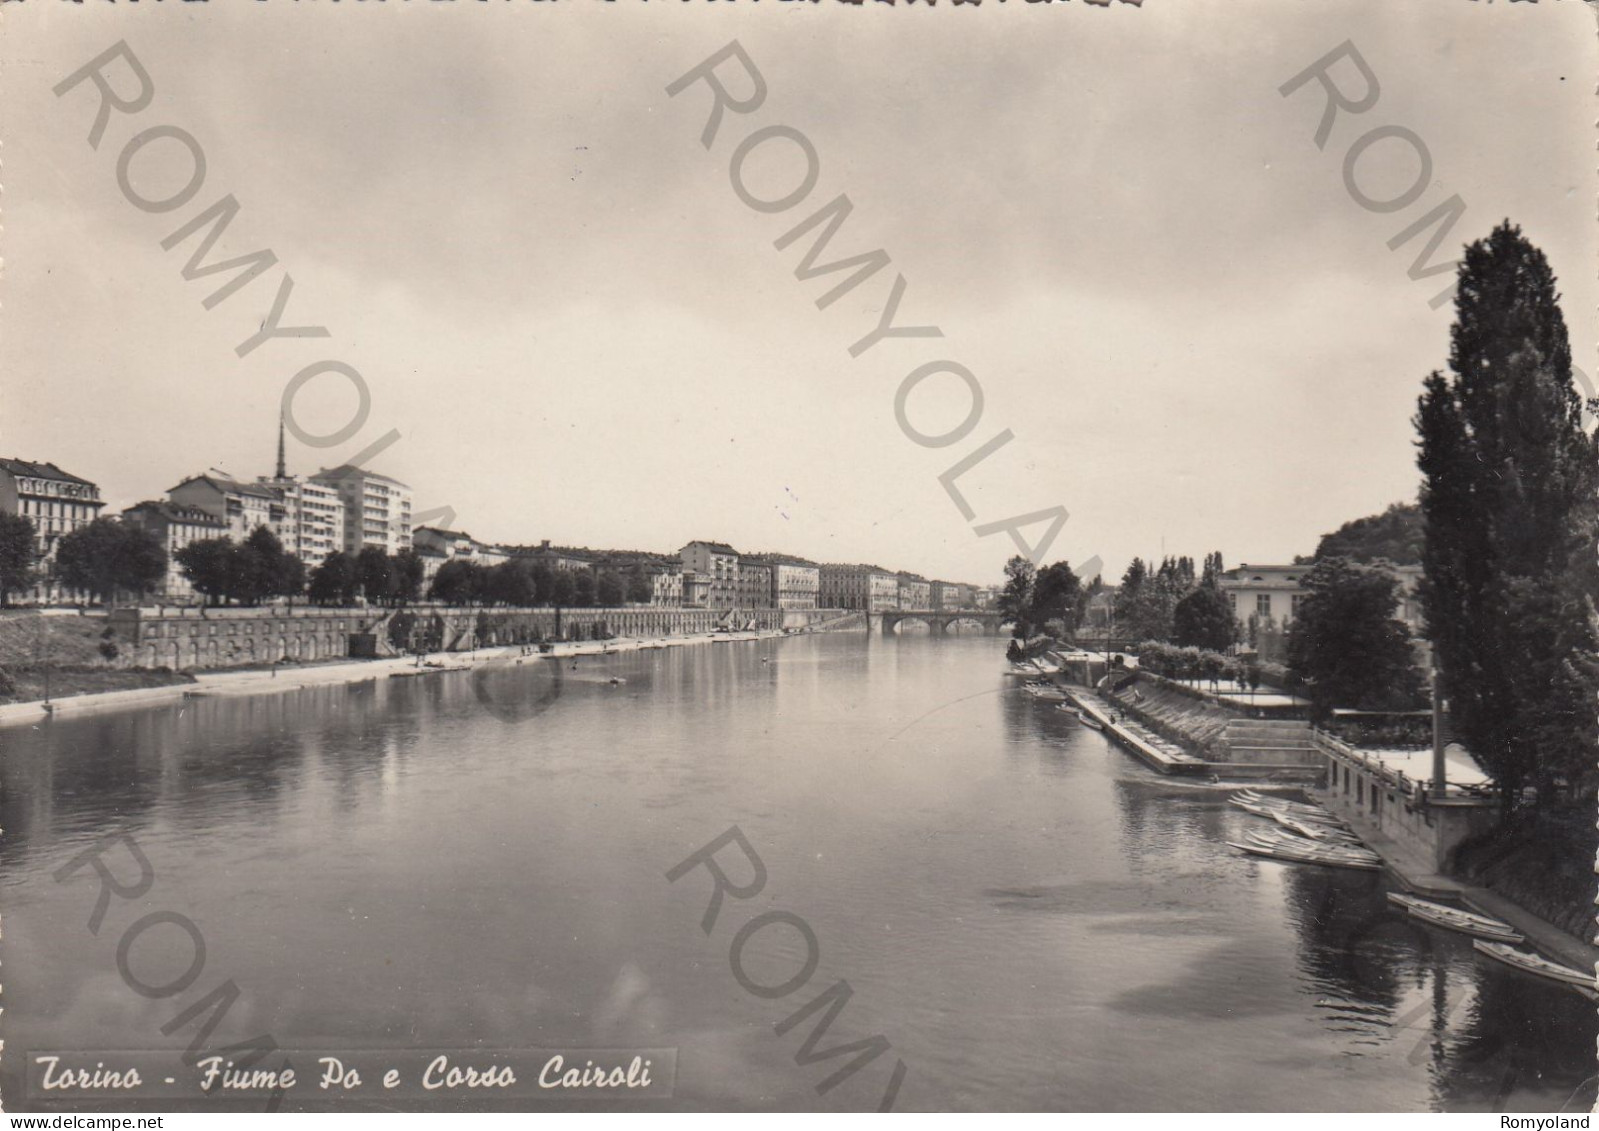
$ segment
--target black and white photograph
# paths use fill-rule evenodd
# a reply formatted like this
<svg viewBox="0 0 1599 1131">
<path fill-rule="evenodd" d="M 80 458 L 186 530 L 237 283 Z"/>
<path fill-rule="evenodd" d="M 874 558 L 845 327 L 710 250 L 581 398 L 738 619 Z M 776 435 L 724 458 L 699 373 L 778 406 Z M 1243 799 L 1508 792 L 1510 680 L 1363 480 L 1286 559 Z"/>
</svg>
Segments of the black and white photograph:
<svg viewBox="0 0 1599 1131">
<path fill-rule="evenodd" d="M 779 1113 L 1456 1113 L 1481 1128 L 1585 1128 L 1599 1097 L 1599 889 L 1599 2 L 1567 0 L 0 0 L 0 1104 L 11 1127 L 228 1127 L 248 1116 Z"/>
</svg>

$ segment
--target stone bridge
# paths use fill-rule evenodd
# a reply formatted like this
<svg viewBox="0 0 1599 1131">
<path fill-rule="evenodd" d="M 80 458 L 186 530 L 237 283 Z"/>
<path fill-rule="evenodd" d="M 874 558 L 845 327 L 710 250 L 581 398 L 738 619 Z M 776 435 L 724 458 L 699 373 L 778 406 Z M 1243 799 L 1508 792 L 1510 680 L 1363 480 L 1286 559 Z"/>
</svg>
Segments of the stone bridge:
<svg viewBox="0 0 1599 1131">
<path fill-rule="evenodd" d="M 986 635 L 997 636 L 1002 635 L 1001 614 L 993 612 L 963 611 L 913 611 L 889 611 L 869 614 L 869 618 L 883 634 L 891 634 L 907 622 L 925 624 L 933 635 L 945 635 L 953 624 L 964 623 L 980 626 Z"/>
</svg>

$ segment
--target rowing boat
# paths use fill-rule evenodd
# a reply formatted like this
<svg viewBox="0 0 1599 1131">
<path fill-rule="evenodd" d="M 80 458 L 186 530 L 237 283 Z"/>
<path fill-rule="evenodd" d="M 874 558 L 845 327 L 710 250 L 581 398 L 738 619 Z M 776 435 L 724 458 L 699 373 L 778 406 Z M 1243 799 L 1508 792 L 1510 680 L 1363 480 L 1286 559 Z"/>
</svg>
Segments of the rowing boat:
<svg viewBox="0 0 1599 1131">
<path fill-rule="evenodd" d="M 1402 908 L 1413 917 L 1440 927 L 1504 943 L 1520 943 L 1525 939 L 1504 921 L 1397 892 L 1390 892 L 1387 896 L 1388 901 Z"/>
<path fill-rule="evenodd" d="M 1294 833 L 1314 841 L 1332 844 L 1357 844 L 1361 843 L 1352 835 L 1338 828 L 1273 810 L 1270 815 L 1278 824 Z"/>
<path fill-rule="evenodd" d="M 1358 845 L 1327 845 L 1275 830 L 1264 831 L 1252 831 L 1246 834 L 1246 838 L 1254 842 L 1279 847 L 1303 854 L 1346 857 L 1377 862 L 1381 859 L 1375 852 Z"/>
<path fill-rule="evenodd" d="M 1078 710 L 1077 715 L 1080 722 L 1091 729 L 1098 731 L 1103 731 L 1104 725 L 1084 710 Z"/>
<path fill-rule="evenodd" d="M 1367 871 L 1378 871 L 1381 865 L 1375 860 L 1369 860 L 1346 854 L 1312 850 L 1302 851 L 1286 845 L 1252 837 L 1246 842 L 1226 841 L 1230 846 L 1250 854 L 1297 863 L 1309 863 Z"/>
<path fill-rule="evenodd" d="M 1317 805 L 1295 802 L 1261 793 L 1253 789 L 1246 788 L 1234 796 L 1270 808 L 1326 823 L 1341 824 L 1341 819 L 1323 807 Z"/>
<path fill-rule="evenodd" d="M 1473 945 L 1478 951 L 1522 971 L 1574 986 L 1592 995 L 1595 989 L 1594 972 L 1564 965 L 1528 951 L 1520 950 L 1502 943 L 1473 939 Z"/>
</svg>

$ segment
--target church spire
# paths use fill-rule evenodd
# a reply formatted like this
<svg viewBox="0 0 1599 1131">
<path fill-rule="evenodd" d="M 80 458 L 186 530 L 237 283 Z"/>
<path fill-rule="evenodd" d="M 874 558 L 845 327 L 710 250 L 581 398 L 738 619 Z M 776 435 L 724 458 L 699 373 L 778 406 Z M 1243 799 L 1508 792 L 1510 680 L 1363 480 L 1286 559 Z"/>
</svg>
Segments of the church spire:
<svg viewBox="0 0 1599 1131">
<path fill-rule="evenodd" d="M 282 416 L 280 415 L 276 471 L 276 477 L 280 480 L 287 479 L 285 449 L 285 424 Z"/>
</svg>

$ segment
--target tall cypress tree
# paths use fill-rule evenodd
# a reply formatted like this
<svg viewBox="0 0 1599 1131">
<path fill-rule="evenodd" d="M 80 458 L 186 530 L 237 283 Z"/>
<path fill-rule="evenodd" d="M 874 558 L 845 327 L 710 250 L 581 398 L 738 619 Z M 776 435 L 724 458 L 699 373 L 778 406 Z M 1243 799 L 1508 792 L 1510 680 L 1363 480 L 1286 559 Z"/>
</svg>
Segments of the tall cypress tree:
<svg viewBox="0 0 1599 1131">
<path fill-rule="evenodd" d="M 1592 541 L 1599 528 L 1599 468 L 1594 441 L 1581 430 L 1581 403 L 1571 380 L 1570 348 L 1555 281 L 1545 256 L 1506 220 L 1488 238 L 1468 245 L 1459 273 L 1448 377 L 1436 371 L 1427 378 L 1417 414 L 1424 528 L 1422 600 L 1441 680 L 1459 736 L 1495 782 L 1508 809 L 1530 783 L 1546 798 L 1555 777 L 1584 778 L 1595 760 L 1594 705 L 1599 686 L 1599 642 L 1592 605 L 1598 579 Z"/>
</svg>

